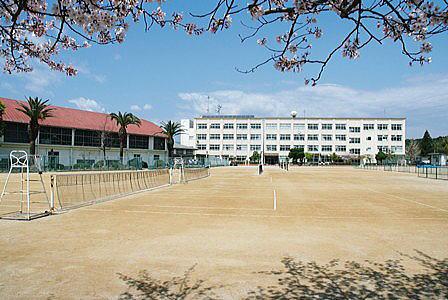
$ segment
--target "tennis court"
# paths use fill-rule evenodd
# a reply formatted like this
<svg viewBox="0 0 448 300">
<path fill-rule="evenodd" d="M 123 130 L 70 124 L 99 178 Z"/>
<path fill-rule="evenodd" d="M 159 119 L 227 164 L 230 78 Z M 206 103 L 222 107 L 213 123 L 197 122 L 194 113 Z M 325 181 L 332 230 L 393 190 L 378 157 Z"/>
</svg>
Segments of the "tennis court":
<svg viewBox="0 0 448 300">
<path fill-rule="evenodd" d="M 191 281 L 206 280 L 199 285 L 209 286 L 214 298 L 239 299 L 249 297 L 276 298 L 261 292 L 259 286 L 282 290 L 274 275 L 262 272 L 281 269 L 287 257 L 302 262 L 323 265 L 336 258 L 343 266 L 346 261 L 361 263 L 365 262 L 382 263 L 390 259 L 402 259 L 402 265 L 409 274 L 422 272 L 422 265 L 411 259 L 404 259 L 403 255 L 413 255 L 419 250 L 430 258 L 445 262 L 448 257 L 448 182 L 419 178 L 411 174 L 354 169 L 350 167 L 295 167 L 287 171 L 272 167 L 259 176 L 255 167 L 228 167 L 211 169 L 211 176 L 184 184 L 173 185 L 63 212 L 57 215 L 26 222 L 0 220 L 0 297 L 5 298 L 89 298 L 94 299 L 117 298 L 128 290 L 132 278 L 139 278 L 139 271 L 145 270 L 151 275 L 144 278 L 151 290 L 174 282 L 173 277 L 182 277 L 185 271 L 194 266 Z M 189 299 L 203 298 L 192 289 Z"/>
</svg>

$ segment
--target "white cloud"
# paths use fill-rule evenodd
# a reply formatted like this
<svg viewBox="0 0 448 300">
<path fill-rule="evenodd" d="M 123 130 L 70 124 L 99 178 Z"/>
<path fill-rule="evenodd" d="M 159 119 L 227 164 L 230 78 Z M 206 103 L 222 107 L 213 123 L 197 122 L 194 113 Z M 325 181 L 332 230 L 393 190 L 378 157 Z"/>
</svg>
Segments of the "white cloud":
<svg viewBox="0 0 448 300">
<path fill-rule="evenodd" d="M 82 97 L 79 97 L 79 98 L 68 100 L 68 102 L 73 104 L 79 109 L 83 110 L 101 112 L 105 112 L 106 110 L 100 103 L 95 100 Z"/>
<path fill-rule="evenodd" d="M 86 63 L 81 63 L 75 66 L 77 68 L 79 76 L 79 75 L 83 75 L 90 79 L 91 79 L 99 83 L 104 83 L 107 81 L 107 77 L 106 76 L 102 74 L 98 74 L 91 71 L 89 67 Z"/>
<path fill-rule="evenodd" d="M 138 105 L 131 105 L 130 109 L 133 111 L 141 111 L 142 110 L 140 106 Z"/>
<path fill-rule="evenodd" d="M 340 117 L 408 117 L 408 135 L 413 136 L 421 136 L 425 129 L 430 129 L 433 135 L 448 134 L 448 112 L 447 108 L 448 98 L 448 74 L 429 80 L 412 81 L 406 80 L 402 85 L 392 88 L 376 90 L 362 90 L 334 84 L 322 84 L 314 87 L 299 85 L 294 86 L 288 85 L 286 89 L 267 93 L 247 92 L 240 90 L 220 90 L 209 92 L 196 92 L 182 93 L 178 95 L 183 101 L 180 106 L 181 110 L 189 117 L 207 113 L 207 106 L 211 114 L 215 112 L 217 105 L 222 105 L 222 114 L 254 114 L 260 116 L 289 116 L 290 111 L 295 110 L 299 112 L 299 116 Z"/>
<path fill-rule="evenodd" d="M 41 65 L 36 65 L 31 72 L 17 74 L 16 76 L 24 81 L 24 88 L 28 91 L 38 94 L 42 97 L 45 96 L 53 96 L 53 92 L 49 88 L 61 80 L 65 75 L 62 73 L 56 71 L 52 71 L 46 67 Z"/>
<path fill-rule="evenodd" d="M 16 93 L 17 92 L 15 88 L 9 83 L 5 82 L 0 82 L 0 87 L 2 90 L 6 90 L 12 93 Z"/>
<path fill-rule="evenodd" d="M 150 110 L 152 109 L 152 105 L 150 104 L 144 104 L 143 107 L 142 107 L 138 105 L 131 105 L 130 108 L 132 111 L 137 112 L 144 110 Z"/>
</svg>

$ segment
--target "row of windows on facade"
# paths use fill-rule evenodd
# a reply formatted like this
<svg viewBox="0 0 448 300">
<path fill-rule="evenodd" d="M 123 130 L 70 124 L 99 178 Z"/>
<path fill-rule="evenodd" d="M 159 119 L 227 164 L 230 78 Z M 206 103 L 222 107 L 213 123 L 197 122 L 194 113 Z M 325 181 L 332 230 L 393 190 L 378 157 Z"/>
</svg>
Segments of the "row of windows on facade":
<svg viewBox="0 0 448 300">
<path fill-rule="evenodd" d="M 74 140 L 74 146 L 102 147 L 102 141 L 106 147 L 119 148 L 120 144 L 118 133 L 75 129 Z M 72 129 L 66 128 L 41 126 L 39 132 L 39 144 L 54 145 L 72 145 Z M 4 137 L 4 142 L 19 143 L 28 143 L 29 140 L 27 128 L 27 124 L 19 123 L 11 123 L 7 122 L 5 126 Z M 148 136 L 133 135 L 129 135 L 129 148 L 138 149 L 149 149 L 149 141 Z M 154 137 L 154 150 L 165 150 L 165 139 L 158 137 Z"/>
<path fill-rule="evenodd" d="M 332 145 L 324 145 L 320 146 L 316 145 L 296 145 L 292 146 L 288 145 L 279 145 L 279 147 L 276 145 L 266 145 L 266 151 L 277 151 L 278 148 L 280 152 L 281 151 L 289 151 L 293 148 L 305 149 L 306 146 L 307 151 L 314 152 L 318 151 L 327 152 L 347 152 L 347 146 L 343 145 L 337 145 L 333 147 Z M 226 144 L 222 145 L 222 151 L 232 151 L 236 149 L 238 151 L 261 151 L 261 145 L 239 145 Z M 377 150 L 385 153 L 390 151 L 394 153 L 400 153 L 404 150 L 402 146 L 391 146 L 390 148 L 386 146 L 378 146 Z M 207 150 L 207 145 L 203 144 L 198 145 L 198 150 L 202 150 L 221 151 L 221 145 L 215 144 L 210 144 Z M 349 154 L 360 154 L 360 149 L 349 149 Z M 365 151 L 372 151 L 371 147 L 367 147 Z"/>
<path fill-rule="evenodd" d="M 266 123 L 266 129 L 271 130 L 276 130 L 279 128 L 282 130 L 290 130 L 292 124 L 292 128 L 297 131 L 301 130 L 305 130 L 306 127 L 309 130 L 319 130 L 319 125 L 321 130 L 333 130 L 334 127 L 337 130 L 347 130 L 347 124 L 330 124 L 332 123 L 325 124 L 311 123 L 306 125 L 302 124 L 280 123 L 281 124 L 273 123 Z M 261 129 L 261 123 L 254 123 L 250 124 L 244 123 L 224 123 L 222 127 L 224 129 L 234 129 L 236 124 L 236 129 L 245 130 L 249 128 L 255 130 Z M 221 123 L 211 123 L 209 127 L 207 123 L 197 123 L 197 129 L 221 129 Z M 377 130 L 389 130 L 389 124 L 376 124 Z M 363 130 L 375 130 L 375 124 L 363 124 Z M 402 130 L 402 124 L 390 124 L 391 130 Z M 361 127 L 355 126 L 349 128 L 349 132 L 361 132 Z"/>
<path fill-rule="evenodd" d="M 337 141 L 346 141 L 348 136 L 340 134 L 333 135 L 329 134 L 322 134 L 320 140 L 325 141 L 332 141 L 333 139 Z M 235 134 L 210 134 L 209 137 L 210 140 L 235 140 Z M 291 140 L 291 134 L 266 134 L 266 140 L 277 140 L 279 136 L 279 140 Z M 250 136 L 246 134 L 236 134 L 236 139 L 239 140 L 248 140 L 250 137 L 250 140 L 261 140 L 261 134 L 250 134 Z M 319 141 L 319 134 L 308 134 L 306 137 L 308 141 Z M 305 139 L 305 134 L 293 134 L 292 137 L 293 140 L 304 141 Z M 402 141 L 402 135 L 391 135 L 390 137 L 391 141 Z M 386 135 L 377 135 L 377 141 L 387 141 L 389 137 Z M 362 138 L 356 137 L 352 137 L 354 138 L 349 138 L 350 143 L 360 143 Z M 197 134 L 197 140 L 207 140 L 207 134 Z M 365 140 L 371 141 L 372 137 L 368 136 Z"/>
</svg>

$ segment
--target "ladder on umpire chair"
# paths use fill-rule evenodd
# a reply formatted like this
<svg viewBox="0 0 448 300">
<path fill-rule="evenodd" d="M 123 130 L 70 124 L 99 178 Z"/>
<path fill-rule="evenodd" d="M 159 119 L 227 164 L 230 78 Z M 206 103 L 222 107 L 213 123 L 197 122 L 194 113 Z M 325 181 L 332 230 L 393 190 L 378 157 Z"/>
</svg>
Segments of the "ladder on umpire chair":
<svg viewBox="0 0 448 300">
<path fill-rule="evenodd" d="M 185 177 L 184 164 L 183 158 L 179 157 L 175 157 L 173 161 L 173 165 L 171 169 L 170 170 L 170 184 L 175 184 L 186 183 Z"/>
<path fill-rule="evenodd" d="M 25 220 L 31 220 L 51 214 L 53 207 L 47 194 L 42 176 L 42 170 L 40 164 L 40 158 L 38 155 L 30 156 L 25 151 L 19 150 L 10 151 L 10 169 L 5 182 L 0 198 L 0 203 L 5 201 L 4 199 L 5 195 L 19 195 L 19 199 L 18 210 L 17 210 L 0 215 L 0 218 L 4 219 Z M 31 190 L 30 182 L 40 183 L 40 189 Z M 43 194 L 44 201 L 37 201 L 34 196 L 37 194 Z M 11 187 L 15 190 L 13 191 L 7 191 L 8 185 L 12 186 L 12 183 L 18 183 L 18 186 Z M 31 175 L 38 175 L 38 178 L 31 179 Z M 15 177 L 18 177 L 19 181 L 10 180 Z M 33 194 L 33 199 L 30 198 Z M 17 176 L 13 176 L 17 173 Z"/>
</svg>

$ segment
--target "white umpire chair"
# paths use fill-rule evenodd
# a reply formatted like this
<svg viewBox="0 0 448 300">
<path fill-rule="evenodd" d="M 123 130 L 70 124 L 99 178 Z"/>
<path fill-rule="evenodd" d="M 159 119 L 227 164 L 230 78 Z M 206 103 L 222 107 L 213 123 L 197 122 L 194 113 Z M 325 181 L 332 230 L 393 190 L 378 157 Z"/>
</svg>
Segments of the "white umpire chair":
<svg viewBox="0 0 448 300">
<path fill-rule="evenodd" d="M 12 210 L 0 215 L 1 219 L 30 220 L 42 217 L 51 214 L 53 206 L 47 194 L 42 176 L 42 171 L 40 163 L 40 157 L 37 155 L 29 156 L 26 151 L 18 150 L 10 151 L 10 168 L 7 176 L 4 185 L 0 198 L 0 205 L 7 209 L 11 208 Z M 40 189 L 31 190 L 30 182 L 37 182 L 37 186 L 40 182 Z M 45 201 L 34 199 L 36 194 L 43 194 Z M 20 195 L 17 197 L 12 197 L 5 201 L 5 195 Z M 20 181 L 14 181 L 13 178 L 18 178 Z M 19 176 L 14 176 L 16 174 Z"/>
</svg>

